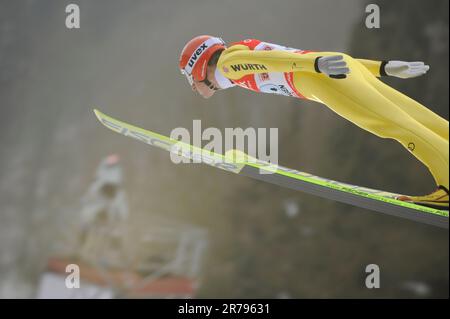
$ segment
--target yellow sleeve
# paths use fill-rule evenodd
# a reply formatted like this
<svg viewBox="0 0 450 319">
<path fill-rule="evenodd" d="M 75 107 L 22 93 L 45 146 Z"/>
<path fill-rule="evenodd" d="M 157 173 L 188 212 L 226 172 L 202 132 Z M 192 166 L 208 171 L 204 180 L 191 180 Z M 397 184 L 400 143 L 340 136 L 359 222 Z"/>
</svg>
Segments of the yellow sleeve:
<svg viewBox="0 0 450 319">
<path fill-rule="evenodd" d="M 385 62 L 383 61 L 377 61 L 362 59 L 355 59 L 364 65 L 374 76 L 379 77 L 380 77 L 387 74 L 384 73 L 384 66 Z"/>
<path fill-rule="evenodd" d="M 230 79 L 235 80 L 249 74 L 272 72 L 283 72 L 304 71 L 317 73 L 314 65 L 316 58 L 320 55 L 317 53 L 312 53 L 300 54 L 288 51 L 276 50 L 264 51 L 266 50 L 256 51 L 252 50 L 244 45 L 233 45 L 222 52 L 217 64 L 220 72 L 226 77 Z"/>
</svg>

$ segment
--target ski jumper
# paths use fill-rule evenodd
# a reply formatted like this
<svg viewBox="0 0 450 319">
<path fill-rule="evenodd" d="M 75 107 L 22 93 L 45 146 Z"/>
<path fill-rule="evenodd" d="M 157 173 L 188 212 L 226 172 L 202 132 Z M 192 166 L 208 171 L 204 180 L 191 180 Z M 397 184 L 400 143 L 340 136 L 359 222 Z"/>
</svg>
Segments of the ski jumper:
<svg viewBox="0 0 450 319">
<path fill-rule="evenodd" d="M 358 59 L 345 54 L 333 52 L 316 52 L 294 49 L 253 39 L 234 43 L 222 53 L 216 66 L 220 74 L 233 84 L 258 92 L 278 94 L 311 100 L 324 104 L 336 113 L 363 129 L 383 138 L 395 139 L 429 169 L 437 184 L 449 189 L 449 122 L 436 114 L 421 104 L 387 85 L 377 78 L 384 75 L 384 62 Z M 320 72 L 317 66 L 318 57 L 342 54 L 350 70 L 345 78 L 332 78 Z"/>
</svg>

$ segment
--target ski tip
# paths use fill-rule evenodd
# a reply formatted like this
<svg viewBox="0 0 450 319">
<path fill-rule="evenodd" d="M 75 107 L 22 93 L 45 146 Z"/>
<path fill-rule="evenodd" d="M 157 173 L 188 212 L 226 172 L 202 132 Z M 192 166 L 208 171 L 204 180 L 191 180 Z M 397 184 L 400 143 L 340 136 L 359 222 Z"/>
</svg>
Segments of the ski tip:
<svg viewBox="0 0 450 319">
<path fill-rule="evenodd" d="M 103 113 L 99 111 L 100 110 L 94 108 L 93 111 L 98 120 L 101 122 L 102 117 Z"/>
</svg>

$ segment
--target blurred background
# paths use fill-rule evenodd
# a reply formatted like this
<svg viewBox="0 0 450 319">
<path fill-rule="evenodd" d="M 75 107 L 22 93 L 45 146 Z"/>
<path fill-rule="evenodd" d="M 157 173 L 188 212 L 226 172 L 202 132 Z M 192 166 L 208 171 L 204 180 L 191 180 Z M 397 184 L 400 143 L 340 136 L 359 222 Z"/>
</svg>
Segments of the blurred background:
<svg viewBox="0 0 450 319">
<path fill-rule="evenodd" d="M 381 29 L 365 28 L 365 0 L 243 0 L 239 1 L 77 0 L 81 13 L 81 28 L 70 30 L 65 27 L 67 1 L 45 0 L 0 1 L 0 298 L 97 297 L 303 298 L 448 298 L 448 231 L 357 208 L 242 177 L 202 165 L 174 165 L 165 152 L 111 132 L 99 124 L 92 111 L 93 107 L 125 121 L 166 135 L 175 127 L 191 128 L 193 119 L 201 119 L 203 127 L 279 127 L 279 164 L 328 178 L 374 188 L 410 194 L 431 193 L 435 184 L 426 169 L 395 142 L 377 138 L 351 124 L 320 104 L 279 96 L 258 94 L 236 88 L 218 93 L 208 101 L 193 93 L 176 66 L 180 50 L 189 39 L 200 34 L 218 35 L 228 42 L 251 38 L 307 50 L 342 51 L 362 59 L 424 61 L 432 66 L 427 75 L 413 80 L 386 79 L 388 83 L 448 119 L 448 56 L 449 46 L 448 1 L 376 0 L 381 9 Z M 64 285 L 65 267 L 70 262 L 81 266 L 83 292 L 68 292 Z M 381 268 L 381 289 L 365 288 L 365 266 L 374 262 Z"/>
</svg>

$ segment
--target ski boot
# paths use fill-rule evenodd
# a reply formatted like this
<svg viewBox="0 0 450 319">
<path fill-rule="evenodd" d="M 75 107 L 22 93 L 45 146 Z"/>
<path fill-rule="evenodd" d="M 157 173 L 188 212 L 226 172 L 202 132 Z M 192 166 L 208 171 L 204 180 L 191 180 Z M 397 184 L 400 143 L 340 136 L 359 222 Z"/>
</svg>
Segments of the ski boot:
<svg viewBox="0 0 450 319">
<path fill-rule="evenodd" d="M 438 186 L 438 188 L 432 193 L 428 195 L 420 196 L 413 196 L 401 195 L 396 198 L 398 200 L 409 202 L 420 205 L 441 210 L 449 210 L 449 190 L 443 186 Z"/>
</svg>

